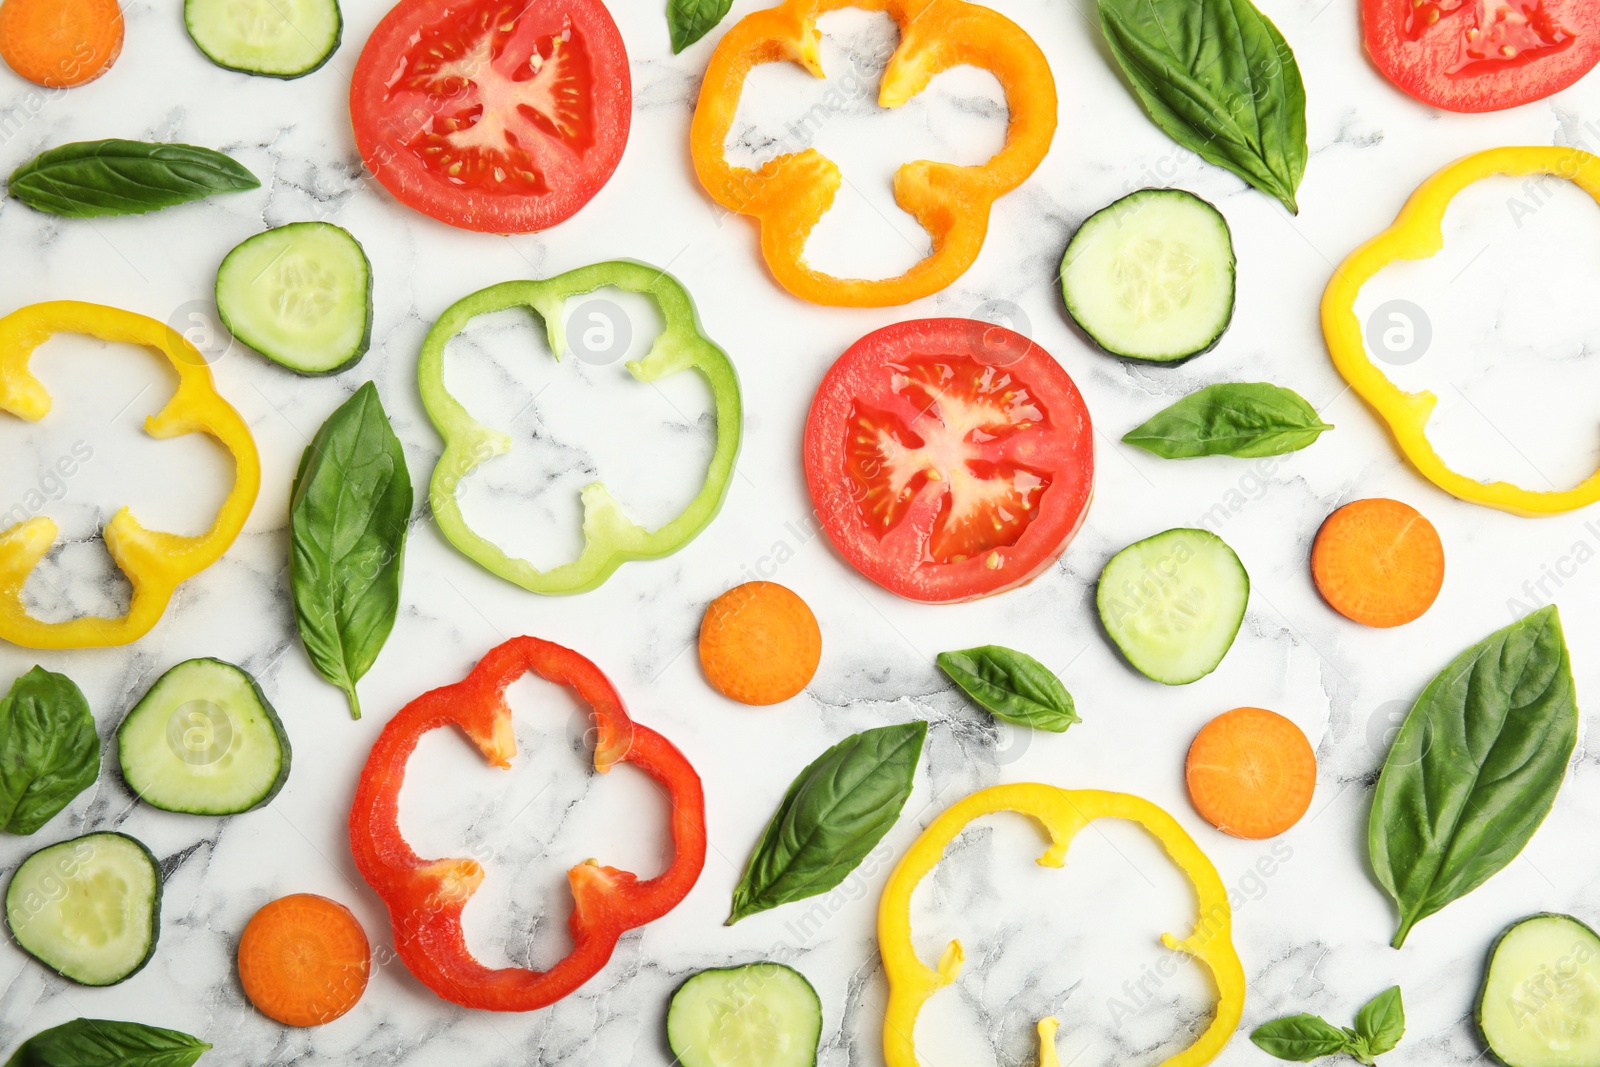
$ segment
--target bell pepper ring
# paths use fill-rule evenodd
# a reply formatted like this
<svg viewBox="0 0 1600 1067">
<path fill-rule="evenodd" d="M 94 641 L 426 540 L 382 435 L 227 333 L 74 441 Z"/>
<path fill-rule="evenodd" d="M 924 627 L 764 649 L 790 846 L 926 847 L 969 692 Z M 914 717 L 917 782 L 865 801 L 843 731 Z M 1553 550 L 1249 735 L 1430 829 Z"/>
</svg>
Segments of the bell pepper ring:
<svg viewBox="0 0 1600 1067">
<path fill-rule="evenodd" d="M 427 692 L 402 708 L 380 733 L 361 775 L 349 819 L 350 846 L 359 872 L 388 907 L 397 954 L 412 974 L 440 997 L 469 1008 L 496 1011 L 530 1011 L 545 1007 L 573 992 L 600 971 L 609 960 L 621 935 L 671 912 L 696 883 L 704 863 L 707 844 L 702 784 L 688 760 L 658 733 L 631 720 L 613 684 L 591 661 L 560 645 L 524 635 L 494 647 L 462 681 Z M 433 729 L 456 724 L 494 767 L 507 768 L 516 749 L 511 712 L 503 697 L 507 685 L 529 672 L 571 689 L 592 707 L 597 725 L 594 769 L 603 774 L 619 763 L 631 763 L 657 782 L 668 796 L 674 857 L 664 873 L 642 882 L 632 873 L 586 860 L 567 871 L 574 903 L 569 922 L 573 943 L 572 952 L 547 971 L 485 967 L 468 950 L 461 922 L 463 907 L 486 875 L 481 865 L 471 858 L 422 859 L 408 846 L 399 828 L 399 796 L 408 761 L 421 737 Z"/>
<path fill-rule="evenodd" d="M 1057 98 L 1054 80 L 1043 52 L 1022 28 L 993 9 L 957 0 L 786 0 L 778 6 L 749 14 L 724 35 L 709 60 L 691 126 L 691 154 L 698 178 L 712 198 L 727 209 L 759 220 L 762 254 L 775 279 L 793 295 L 820 305 L 871 307 L 900 305 L 945 289 L 972 265 L 982 247 L 993 202 L 1025 181 L 1047 154 L 1057 125 Z M 981 166 L 965 166 L 922 160 L 902 164 L 893 181 L 896 203 L 916 219 L 931 237 L 932 253 L 903 275 L 886 279 L 839 278 L 807 267 L 803 253 L 809 234 L 833 202 L 842 180 L 838 165 L 813 148 L 779 155 L 755 170 L 730 165 L 725 148 L 747 75 L 756 64 L 789 59 L 822 78 L 816 16 L 845 6 L 885 12 L 899 24 L 901 39 L 881 76 L 878 103 L 885 108 L 899 107 L 924 89 L 936 73 L 968 64 L 992 72 L 1003 90 L 1010 117 L 1004 148 Z"/>
<path fill-rule="evenodd" d="M 632 261 L 612 261 L 586 266 L 545 280 L 504 282 L 469 295 L 445 310 L 425 338 L 417 372 L 424 408 L 446 444 L 429 483 L 431 511 L 443 532 L 457 549 L 492 572 L 534 593 L 569 594 L 596 588 L 627 560 L 660 558 L 679 550 L 713 520 L 725 498 L 742 437 L 742 410 L 737 375 L 727 354 L 702 333 L 694 306 L 684 287 L 663 270 Z M 615 497 L 598 480 L 582 490 L 584 547 L 577 560 L 542 571 L 527 560 L 511 556 L 466 524 L 456 495 L 461 481 L 484 461 L 512 450 L 513 439 L 476 421 L 446 389 L 442 365 L 447 344 L 477 316 L 514 307 L 528 307 L 544 321 L 550 350 L 558 360 L 566 347 L 563 311 L 567 298 L 611 286 L 652 297 L 666 325 L 645 357 L 625 365 L 636 381 L 649 382 L 685 370 L 696 370 L 711 388 L 717 435 L 703 487 L 680 515 L 652 531 L 631 520 Z"/>
<path fill-rule="evenodd" d="M 260 463 L 255 443 L 241 415 L 218 393 L 205 358 L 188 340 L 162 322 L 116 308 L 76 301 L 53 301 L 26 306 L 0 319 L 0 409 L 33 423 L 51 411 L 52 398 L 28 367 L 34 351 L 54 334 L 70 333 L 152 349 L 166 358 L 178 376 L 178 386 L 164 407 L 145 420 L 145 432 L 159 440 L 203 432 L 221 444 L 234 458 L 235 480 L 208 530 L 197 537 L 147 530 L 124 505 L 103 528 L 106 550 L 132 587 L 128 613 L 120 618 L 85 616 L 58 622 L 44 622 L 28 614 L 23 593 L 30 574 L 56 541 L 59 530 L 54 521 L 43 515 L 27 518 L 0 533 L 0 639 L 38 650 L 121 646 L 141 638 L 160 620 L 177 587 L 219 559 L 233 542 L 246 521 L 260 488 Z"/>
<path fill-rule="evenodd" d="M 1198 1067 L 1211 1061 L 1226 1045 L 1242 1018 L 1246 987 L 1243 968 L 1232 942 L 1232 917 L 1227 892 L 1213 864 L 1171 815 L 1147 800 L 1127 794 L 1094 790 L 1066 790 L 1041 783 L 997 785 L 971 794 L 940 814 L 908 849 L 886 883 L 878 910 L 878 939 L 889 988 L 883 1039 L 887 1067 L 920 1067 L 913 1040 L 917 1018 L 930 996 L 956 980 L 965 956 L 960 941 L 950 941 L 935 969 L 919 960 L 912 942 L 911 903 L 916 885 L 935 868 L 954 839 L 973 820 L 1006 810 L 1027 815 L 1040 822 L 1052 843 L 1037 862 L 1044 867 L 1061 868 L 1072 839 L 1088 824 L 1100 818 L 1118 818 L 1138 823 L 1161 843 L 1170 858 L 1196 887 L 1199 918 L 1193 933 L 1182 941 L 1164 933 L 1160 940 L 1167 948 L 1183 952 L 1207 966 L 1219 995 L 1213 1019 L 1194 1044 L 1163 1062 L 1162 1067 Z M 1041 1067 L 1057 1067 L 1054 1040 L 1058 1021 L 1048 1017 L 1038 1022 Z"/>
<path fill-rule="evenodd" d="M 1541 174 L 1568 179 L 1600 203 L 1600 157 L 1572 147 L 1507 147 L 1477 153 L 1455 162 L 1424 182 L 1411 196 L 1392 225 L 1352 253 L 1335 272 L 1322 298 L 1321 315 L 1325 340 L 1335 366 L 1348 383 L 1385 422 L 1401 451 L 1423 476 L 1458 499 L 1526 516 L 1558 514 L 1600 501 L 1600 469 L 1569 490 L 1535 491 L 1504 481 L 1484 482 L 1452 469 L 1428 440 L 1426 429 L 1438 399 L 1432 391 L 1404 392 L 1388 379 L 1367 352 L 1354 304 L 1361 290 L 1376 274 L 1397 261 L 1427 259 L 1443 248 L 1442 220 L 1449 205 L 1467 187 L 1487 177 Z"/>
</svg>

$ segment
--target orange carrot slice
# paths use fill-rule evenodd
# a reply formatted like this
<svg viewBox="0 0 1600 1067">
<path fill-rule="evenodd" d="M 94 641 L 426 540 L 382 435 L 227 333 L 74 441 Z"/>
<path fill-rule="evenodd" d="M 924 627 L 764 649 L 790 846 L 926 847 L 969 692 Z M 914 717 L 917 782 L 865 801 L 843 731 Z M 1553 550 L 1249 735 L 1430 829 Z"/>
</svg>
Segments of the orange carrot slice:
<svg viewBox="0 0 1600 1067">
<path fill-rule="evenodd" d="M 1316 537 L 1311 554 L 1312 577 L 1321 595 L 1330 606 L 1352 621 L 1375 627 L 1394 627 L 1417 619 L 1432 605 L 1442 586 L 1444 575 L 1444 550 L 1435 527 L 1413 507 L 1392 499 L 1374 498 L 1355 501 L 1338 509 L 1324 521 Z"/>
<path fill-rule="evenodd" d="M 1227 712 L 1210 721 L 1196 736 L 1186 758 L 1186 781 L 1191 800 L 1198 813 L 1219 830 L 1237 837 L 1255 839 L 1274 837 L 1292 827 L 1308 810 L 1315 787 L 1316 757 L 1304 733 L 1289 719 L 1266 709 L 1246 707 Z"/>
<path fill-rule="evenodd" d="M 700 629 L 699 650 L 703 669 L 712 686 L 731 699 L 750 705 L 769 705 L 784 701 L 801 692 L 815 674 L 821 656 L 821 635 L 815 616 L 804 600 L 784 586 L 769 582 L 749 582 L 724 593 L 709 605 Z"/>
<path fill-rule="evenodd" d="M 118 0 L 4 0 L 0 5 L 0 57 L 20 76 L 42 86 L 57 88 L 78 86 L 98 78 L 110 68 L 120 54 L 124 37 L 124 21 Z"/>
<path fill-rule="evenodd" d="M 271 902 L 257 911 L 244 930 L 238 950 L 239 975 L 247 996 L 260 1012 L 285 1025 L 307 1027 L 327 1023 L 345 1014 L 358 1002 L 366 988 L 370 971 L 370 948 L 364 931 L 348 908 L 323 896 L 295 893 Z"/>
</svg>

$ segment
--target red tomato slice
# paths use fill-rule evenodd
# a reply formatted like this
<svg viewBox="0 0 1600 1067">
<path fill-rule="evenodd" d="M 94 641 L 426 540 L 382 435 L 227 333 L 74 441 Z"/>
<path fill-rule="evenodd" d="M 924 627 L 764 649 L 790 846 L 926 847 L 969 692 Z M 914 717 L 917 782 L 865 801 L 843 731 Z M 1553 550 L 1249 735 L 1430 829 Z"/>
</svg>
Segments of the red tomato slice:
<svg viewBox="0 0 1600 1067">
<path fill-rule="evenodd" d="M 1403 91 L 1426 104 L 1457 112 L 1496 111 L 1543 99 L 1575 83 L 1600 62 L 1600 4 L 1592 0 L 1362 0 L 1366 47 L 1379 70 Z"/>
<path fill-rule="evenodd" d="M 953 318 L 910 321 L 879 329 L 856 342 L 827 372 L 812 403 L 805 432 L 804 457 L 808 485 L 823 528 L 843 556 L 861 573 L 890 591 L 913 600 L 943 602 L 984 597 L 1028 582 L 1054 562 L 1083 521 L 1092 495 L 1094 451 L 1090 416 L 1075 383 L 1049 354 L 1018 333 L 984 322 Z"/>
<path fill-rule="evenodd" d="M 404 204 L 456 227 L 502 233 L 526 233 L 548 228 L 572 216 L 606 183 L 620 161 L 630 128 L 632 103 L 628 60 L 620 32 L 600 0 L 402 0 L 378 25 L 360 55 L 352 81 L 351 109 L 358 149 L 371 172 Z"/>
</svg>

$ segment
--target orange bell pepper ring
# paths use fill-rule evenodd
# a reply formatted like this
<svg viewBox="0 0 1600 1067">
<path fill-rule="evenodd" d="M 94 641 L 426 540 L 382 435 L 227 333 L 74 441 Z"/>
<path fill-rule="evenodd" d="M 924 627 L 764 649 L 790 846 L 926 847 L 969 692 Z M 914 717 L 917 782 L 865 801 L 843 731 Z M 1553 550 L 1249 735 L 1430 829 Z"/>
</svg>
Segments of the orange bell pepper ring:
<svg viewBox="0 0 1600 1067">
<path fill-rule="evenodd" d="M 162 322 L 119 309 L 74 300 L 32 304 L 0 319 L 0 409 L 28 421 L 40 421 L 51 409 L 51 397 L 28 367 L 34 350 L 56 333 L 72 333 L 149 348 L 166 357 L 178 376 L 178 385 L 168 404 L 145 421 L 146 433 L 161 439 L 199 432 L 209 434 L 233 455 L 236 481 L 206 534 L 190 536 L 148 530 L 123 506 L 103 528 L 107 551 L 133 587 L 128 614 L 116 619 L 88 616 L 60 622 L 45 622 L 28 615 L 22 591 L 31 573 L 56 540 L 59 527 L 44 515 L 28 518 L 0 533 L 0 638 L 31 649 L 62 649 L 120 646 L 139 639 L 159 621 L 177 586 L 220 558 L 239 533 L 258 494 L 261 468 L 255 443 L 241 415 L 218 394 L 204 357 L 184 338 Z"/>
<path fill-rule="evenodd" d="M 710 59 L 691 126 L 691 153 L 698 178 L 718 204 L 759 220 L 764 260 L 778 282 L 797 297 L 822 305 L 872 307 L 900 305 L 942 290 L 970 268 L 982 247 L 993 202 L 1025 181 L 1047 154 L 1057 123 L 1057 94 L 1045 55 L 1023 29 L 994 10 L 960 0 L 786 0 L 779 6 L 749 14 L 725 34 Z M 808 267 L 803 254 L 810 232 L 831 205 L 842 180 L 836 164 L 813 148 L 777 156 L 756 170 L 729 165 L 725 147 L 747 75 L 757 63 L 790 60 L 822 78 L 816 16 L 844 6 L 886 12 L 898 23 L 902 38 L 881 76 L 879 106 L 898 107 L 923 90 L 936 73 L 963 64 L 991 71 L 1003 89 L 1010 116 L 1004 148 L 983 165 L 965 166 L 922 160 L 902 164 L 894 178 L 895 199 L 931 236 L 932 253 L 903 275 L 887 279 L 839 278 Z"/>
</svg>

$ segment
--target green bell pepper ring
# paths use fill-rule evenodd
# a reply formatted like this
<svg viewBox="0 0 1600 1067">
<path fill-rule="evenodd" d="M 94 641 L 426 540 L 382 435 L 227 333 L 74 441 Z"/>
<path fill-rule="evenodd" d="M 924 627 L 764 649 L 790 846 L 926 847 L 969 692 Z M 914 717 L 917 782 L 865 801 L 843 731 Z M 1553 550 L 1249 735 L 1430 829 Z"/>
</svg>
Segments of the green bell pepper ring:
<svg viewBox="0 0 1600 1067">
<path fill-rule="evenodd" d="M 457 549 L 495 574 L 538 594 L 570 594 L 597 588 L 626 560 L 662 558 L 681 548 L 713 520 L 726 495 L 741 439 L 742 409 L 736 372 L 726 353 L 702 333 L 691 297 L 678 281 L 663 270 L 632 261 L 610 261 L 587 266 L 544 280 L 506 282 L 480 290 L 456 302 L 441 315 L 424 340 L 417 373 L 423 405 L 446 445 L 430 481 L 430 507 L 442 531 Z M 513 448 L 512 438 L 478 422 L 445 388 L 442 361 L 447 344 L 477 316 L 516 307 L 528 307 L 544 321 L 551 353 L 558 359 L 566 348 L 563 309 L 568 298 L 612 286 L 653 298 L 666 325 L 645 357 L 625 364 L 635 379 L 646 383 L 690 368 L 700 373 L 711 388 L 717 429 L 715 446 L 702 489 L 680 515 L 652 531 L 633 521 L 602 482 L 591 483 L 582 490 L 584 549 L 574 561 L 542 571 L 525 559 L 513 557 L 472 529 L 463 518 L 457 496 L 460 481 L 482 463 Z"/>
</svg>

